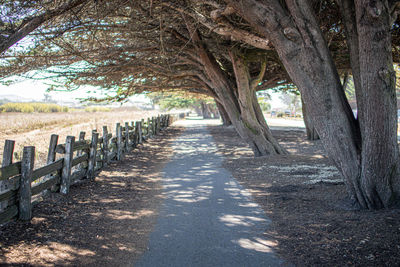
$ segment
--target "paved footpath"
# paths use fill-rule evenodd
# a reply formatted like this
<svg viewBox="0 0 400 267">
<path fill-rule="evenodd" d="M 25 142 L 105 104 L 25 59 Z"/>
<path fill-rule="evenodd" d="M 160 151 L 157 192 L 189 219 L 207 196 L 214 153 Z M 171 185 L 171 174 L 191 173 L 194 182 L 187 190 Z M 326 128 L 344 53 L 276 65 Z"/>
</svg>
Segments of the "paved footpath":
<svg viewBox="0 0 400 267">
<path fill-rule="evenodd" d="M 135 266 L 226 266 L 278 266 L 284 263 L 272 251 L 273 242 L 267 239 L 263 234 L 270 222 L 261 209 L 251 198 L 248 194 L 235 180 L 229 172 L 222 167 L 223 156 L 218 153 L 216 146 L 203 121 L 192 120 L 186 127 L 186 131 L 173 143 L 174 155 L 163 171 L 164 175 L 163 181 L 165 200 L 160 209 L 159 218 L 154 230 L 150 236 L 149 248 Z"/>
</svg>

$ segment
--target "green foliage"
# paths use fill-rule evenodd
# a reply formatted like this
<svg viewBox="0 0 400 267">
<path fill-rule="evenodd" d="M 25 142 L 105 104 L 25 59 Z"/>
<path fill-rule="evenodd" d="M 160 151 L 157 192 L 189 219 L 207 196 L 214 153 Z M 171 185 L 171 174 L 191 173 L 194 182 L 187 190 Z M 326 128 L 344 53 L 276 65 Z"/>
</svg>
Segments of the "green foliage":
<svg viewBox="0 0 400 267">
<path fill-rule="evenodd" d="M 13 103 L 9 102 L 11 103 L 6 103 L 0 106 L 0 112 L 12 112 L 31 113 L 36 112 L 41 113 L 45 113 L 64 112 L 68 112 L 68 107 L 63 107 L 59 105 L 55 104 L 39 103 Z"/>
<path fill-rule="evenodd" d="M 267 112 L 271 110 L 271 104 L 268 102 L 267 101 L 271 99 L 268 97 L 258 97 L 258 102 L 262 111 L 265 112 Z"/>
<path fill-rule="evenodd" d="M 195 108 L 200 106 L 200 102 L 203 101 L 208 104 L 210 103 L 214 103 L 214 100 L 208 97 L 201 96 L 197 95 L 196 96 L 188 94 L 180 93 L 153 92 L 146 95 L 152 100 L 153 104 L 158 104 L 162 110 L 180 109 L 191 108 Z"/>
</svg>

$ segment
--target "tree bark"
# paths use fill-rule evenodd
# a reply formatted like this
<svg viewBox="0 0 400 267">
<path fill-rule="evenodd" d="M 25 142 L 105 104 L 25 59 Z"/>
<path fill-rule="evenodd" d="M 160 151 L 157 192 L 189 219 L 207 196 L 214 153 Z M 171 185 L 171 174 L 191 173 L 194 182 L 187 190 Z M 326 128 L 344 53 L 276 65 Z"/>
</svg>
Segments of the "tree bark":
<svg viewBox="0 0 400 267">
<path fill-rule="evenodd" d="M 239 134 L 248 138 L 248 142 L 252 147 L 255 154 L 259 156 L 271 154 L 287 154 L 286 150 L 282 148 L 273 136 L 266 122 L 256 96 L 255 88 L 264 74 L 265 68 L 265 64 L 262 68 L 258 77 L 253 80 L 251 78 L 243 55 L 238 53 L 238 51 L 231 50 L 229 54 L 232 62 L 235 75 L 238 95 L 238 103 L 240 111 L 240 119 L 245 127 L 251 132 Z M 243 130 L 240 126 L 239 131 Z"/>
<path fill-rule="evenodd" d="M 217 107 L 224 126 L 228 126 L 232 125 L 232 123 L 228 115 L 223 106 L 220 102 L 216 100 L 215 102 Z"/>
<path fill-rule="evenodd" d="M 328 154 L 343 175 L 350 198 L 358 207 L 373 209 L 392 206 L 399 199 L 400 191 L 397 137 L 396 102 L 394 87 L 394 77 L 390 38 L 390 14 L 387 1 L 356 0 L 355 4 L 358 46 L 358 54 L 361 92 L 357 98 L 360 114 L 359 118 L 360 126 L 353 115 L 345 95 L 333 60 L 311 8 L 307 0 L 287 0 L 285 9 L 278 0 L 265 1 L 245 0 L 239 1 L 225 0 L 261 34 L 270 39 L 277 51 L 288 73 L 301 92 L 307 109 L 324 144 Z"/>
<path fill-rule="evenodd" d="M 395 80 L 396 76 L 393 66 L 390 29 L 391 25 L 390 9 L 388 1 L 377 1 L 355 0 L 356 17 L 359 43 L 359 66 L 362 91 L 360 95 L 362 106 L 359 111 L 361 116 L 360 125 L 362 138 L 360 187 L 364 195 L 367 208 L 379 208 L 388 207 L 400 194 L 399 159 L 399 154 L 397 140 L 397 104 L 395 88 Z"/>
<path fill-rule="evenodd" d="M 202 115 L 204 119 L 208 119 L 212 118 L 210 110 L 207 104 L 203 101 L 200 102 L 202 113 Z"/>
<path fill-rule="evenodd" d="M 313 141 L 318 140 L 320 139 L 318 134 L 311 119 L 312 119 L 308 114 L 306 106 L 304 102 L 303 98 L 301 98 L 302 104 L 302 110 L 303 118 L 306 130 L 307 138 L 307 140 Z"/>
<path fill-rule="evenodd" d="M 253 151 L 255 156 L 260 156 L 272 154 L 287 154 L 286 150 L 280 146 L 271 133 L 265 121 L 261 119 L 262 115 L 259 105 L 255 97 L 255 92 L 246 91 L 247 87 L 241 87 L 242 84 L 245 85 L 245 83 L 242 76 L 237 79 L 238 88 L 235 85 L 224 72 L 214 57 L 205 46 L 201 39 L 199 32 L 187 20 L 187 26 L 192 38 L 192 41 L 195 47 L 200 60 L 209 79 L 212 82 L 214 91 L 222 104 L 238 134 L 249 144 Z M 238 75 L 243 75 L 239 71 Z M 246 99 L 246 103 L 242 102 Z"/>
</svg>

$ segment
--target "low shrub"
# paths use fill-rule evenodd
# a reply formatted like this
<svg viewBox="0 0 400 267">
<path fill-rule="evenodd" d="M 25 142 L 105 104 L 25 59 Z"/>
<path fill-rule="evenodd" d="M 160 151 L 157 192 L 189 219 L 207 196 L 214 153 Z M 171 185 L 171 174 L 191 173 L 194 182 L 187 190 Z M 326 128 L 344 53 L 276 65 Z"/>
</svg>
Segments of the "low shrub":
<svg viewBox="0 0 400 267">
<path fill-rule="evenodd" d="M 63 107 L 59 105 L 55 104 L 41 103 L 13 103 L 9 102 L 11 103 L 7 103 L 0 106 L 0 112 L 12 112 L 31 113 L 36 112 L 41 113 L 45 113 L 64 112 L 68 112 L 68 107 Z"/>
</svg>

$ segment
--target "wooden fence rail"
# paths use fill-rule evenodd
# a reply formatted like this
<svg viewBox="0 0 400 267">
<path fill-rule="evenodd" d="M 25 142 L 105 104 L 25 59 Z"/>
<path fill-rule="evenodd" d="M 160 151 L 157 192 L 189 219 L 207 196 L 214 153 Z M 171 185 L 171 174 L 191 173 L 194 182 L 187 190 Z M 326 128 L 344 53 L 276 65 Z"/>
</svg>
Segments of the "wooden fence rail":
<svg viewBox="0 0 400 267">
<path fill-rule="evenodd" d="M 15 142 L 11 140 L 6 140 L 4 149 L 2 166 L 0 170 L 0 225 L 16 218 L 29 221 L 32 217 L 32 206 L 39 200 L 38 196 L 43 195 L 50 190 L 64 194 L 68 194 L 71 185 L 82 179 L 94 179 L 97 171 L 108 165 L 111 161 L 123 159 L 124 154 L 129 152 L 139 144 L 157 134 L 176 120 L 181 118 L 182 114 L 165 114 L 139 121 L 124 124 L 116 123 L 116 136 L 108 132 L 107 126 L 103 126 L 103 132 L 101 137 L 97 130 L 92 130 L 91 140 L 85 140 L 85 132 L 81 132 L 76 142 L 74 136 L 68 136 L 64 144 L 58 144 L 58 135 L 53 134 L 50 139 L 47 161 L 47 165 L 34 170 L 34 163 L 35 147 L 31 146 L 24 147 L 21 161 L 13 163 L 12 158 Z"/>
</svg>

